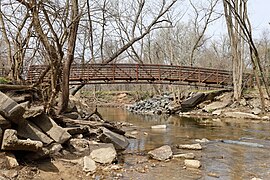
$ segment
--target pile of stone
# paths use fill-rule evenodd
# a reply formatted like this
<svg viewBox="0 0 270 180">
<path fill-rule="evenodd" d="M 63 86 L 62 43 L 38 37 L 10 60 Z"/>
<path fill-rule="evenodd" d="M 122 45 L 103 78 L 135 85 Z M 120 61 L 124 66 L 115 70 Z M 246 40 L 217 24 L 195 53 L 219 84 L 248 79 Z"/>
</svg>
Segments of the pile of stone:
<svg viewBox="0 0 270 180">
<path fill-rule="evenodd" d="M 6 152 L 6 158 L 10 165 L 10 167 L 14 167 L 17 157 L 20 156 L 20 159 L 31 161 L 43 158 L 57 156 L 63 156 L 71 154 L 80 155 L 83 157 L 84 165 L 84 171 L 89 172 L 94 172 L 96 166 L 95 163 L 112 163 L 116 158 L 116 152 L 126 149 L 129 143 L 128 139 L 124 136 L 125 132 L 115 125 L 102 119 L 102 118 L 96 111 L 82 119 L 79 120 L 80 114 L 76 111 L 71 112 L 65 116 L 60 116 L 53 118 L 49 117 L 43 110 L 43 107 L 32 107 L 28 108 L 29 102 L 25 102 L 19 103 L 5 94 L 0 91 L 0 141 L 1 153 Z M 72 108 L 73 110 L 79 108 Z"/>
<path fill-rule="evenodd" d="M 159 114 L 157 115 L 164 114 L 173 114 L 179 110 L 180 106 L 179 104 L 174 101 L 174 98 L 172 94 L 166 94 L 159 96 L 155 96 L 155 97 L 137 102 L 134 104 L 127 107 L 127 110 L 134 113 L 143 114 Z"/>
</svg>

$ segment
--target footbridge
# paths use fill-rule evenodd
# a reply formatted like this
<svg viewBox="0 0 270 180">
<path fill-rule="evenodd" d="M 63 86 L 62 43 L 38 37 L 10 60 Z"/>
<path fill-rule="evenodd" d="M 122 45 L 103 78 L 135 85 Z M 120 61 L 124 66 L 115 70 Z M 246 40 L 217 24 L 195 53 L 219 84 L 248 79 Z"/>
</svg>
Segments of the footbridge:
<svg viewBox="0 0 270 180">
<path fill-rule="evenodd" d="M 232 72 L 230 71 L 218 69 L 205 68 L 182 66 L 167 65 L 155 64 L 75 64 L 71 66 L 70 80 L 70 84 L 79 84 L 83 83 L 88 84 L 164 84 L 187 85 L 209 86 L 222 87 L 232 87 Z M 47 66 L 45 65 L 33 65 L 28 68 L 26 81 L 30 83 L 35 83 L 39 78 L 42 73 L 46 70 Z M 45 82 L 50 80 L 50 70 L 42 81 L 46 81 Z M 248 81 L 251 75 L 245 74 L 243 80 Z"/>
<path fill-rule="evenodd" d="M 71 68 L 70 80 L 70 84 L 82 84 L 80 83 L 89 84 L 163 84 L 186 85 L 208 86 L 221 87 L 231 87 L 233 83 L 232 80 L 232 72 L 230 71 L 218 69 L 205 68 L 182 66 L 165 65 L 157 64 L 74 64 Z M 29 83 L 34 83 L 38 81 L 41 75 L 47 69 L 48 65 L 31 65 L 27 71 L 25 79 Z M 51 75 L 50 77 L 51 72 L 49 71 L 44 78 L 42 82 L 49 82 Z M 244 81 L 246 82 L 250 81 L 252 76 L 248 74 L 244 74 Z M 4 70 L 0 68 L 0 76 L 4 76 Z"/>
</svg>

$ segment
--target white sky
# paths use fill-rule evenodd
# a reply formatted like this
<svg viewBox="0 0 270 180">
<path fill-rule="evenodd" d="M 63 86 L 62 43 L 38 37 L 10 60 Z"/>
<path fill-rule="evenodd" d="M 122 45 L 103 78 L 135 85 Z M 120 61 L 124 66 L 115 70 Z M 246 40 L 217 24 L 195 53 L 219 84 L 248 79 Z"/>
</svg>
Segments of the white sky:
<svg viewBox="0 0 270 180">
<path fill-rule="evenodd" d="M 270 20 L 270 0 L 248 0 L 248 6 L 249 18 L 250 18 L 253 30 L 253 34 L 255 38 L 257 38 L 261 35 L 264 30 L 268 30 L 270 33 L 270 24 L 269 26 Z M 222 34 L 227 33 L 226 25 L 224 21 L 220 20 L 217 22 L 209 27 L 209 32 L 208 30 L 209 35 L 215 34 L 213 35 L 218 38 Z"/>
</svg>

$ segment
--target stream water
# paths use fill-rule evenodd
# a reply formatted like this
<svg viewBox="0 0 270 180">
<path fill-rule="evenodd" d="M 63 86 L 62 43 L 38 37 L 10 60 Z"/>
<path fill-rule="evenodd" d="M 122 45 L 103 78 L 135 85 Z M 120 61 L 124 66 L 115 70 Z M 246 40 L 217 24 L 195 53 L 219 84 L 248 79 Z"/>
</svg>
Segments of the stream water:
<svg viewBox="0 0 270 180">
<path fill-rule="evenodd" d="M 203 165 L 200 171 L 200 176 L 190 176 L 186 178 L 181 178 L 175 173 L 168 171 L 171 175 L 162 172 L 161 177 L 166 174 L 166 178 L 177 179 L 205 179 L 215 179 L 219 176 L 219 179 L 251 179 L 255 177 L 265 179 L 270 179 L 270 122 L 262 121 L 241 120 L 231 119 L 203 119 L 185 118 L 177 116 L 160 116 L 140 115 L 131 113 L 122 109 L 114 108 L 99 108 L 98 110 L 106 120 L 111 121 L 126 122 L 135 125 L 130 131 L 138 131 L 137 135 L 138 139 L 131 139 L 130 144 L 126 152 L 129 153 L 144 153 L 164 145 L 170 145 L 172 148 L 179 144 L 187 144 L 196 143 L 195 139 L 207 138 L 210 142 L 203 144 L 203 150 L 196 155 Z M 234 144 L 229 144 L 221 142 L 220 140 L 233 140 L 241 142 L 247 142 L 253 144 L 263 145 L 265 147 L 253 147 L 248 145 Z M 168 125 L 168 129 L 156 130 L 151 129 L 151 125 L 159 125 L 164 124 Z M 127 158 L 125 163 L 128 164 L 131 160 Z M 176 163 L 169 166 L 178 166 Z M 154 176 L 149 176 L 154 178 Z"/>
</svg>

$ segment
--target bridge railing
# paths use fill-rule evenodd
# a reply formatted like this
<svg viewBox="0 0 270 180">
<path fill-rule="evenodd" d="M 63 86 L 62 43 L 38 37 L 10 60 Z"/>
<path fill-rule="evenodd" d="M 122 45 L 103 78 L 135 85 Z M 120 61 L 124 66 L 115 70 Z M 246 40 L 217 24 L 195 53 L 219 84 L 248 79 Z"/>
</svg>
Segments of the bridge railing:
<svg viewBox="0 0 270 180">
<path fill-rule="evenodd" d="M 137 83 L 145 81 L 149 83 L 159 83 L 166 82 L 170 83 L 183 82 L 193 82 L 209 84 L 215 84 L 232 85 L 232 72 L 230 71 L 214 69 L 182 66 L 161 65 L 155 64 L 84 64 L 76 64 L 71 67 L 70 81 L 83 81 L 90 84 L 95 83 L 116 83 L 122 81 L 130 83 Z M 35 66 L 30 66 L 27 79 L 29 82 L 33 82 L 37 81 L 42 73 L 47 67 L 43 65 L 33 65 Z M 50 78 L 50 72 L 45 76 L 44 81 L 48 81 Z"/>
</svg>

